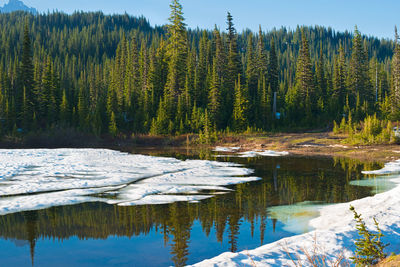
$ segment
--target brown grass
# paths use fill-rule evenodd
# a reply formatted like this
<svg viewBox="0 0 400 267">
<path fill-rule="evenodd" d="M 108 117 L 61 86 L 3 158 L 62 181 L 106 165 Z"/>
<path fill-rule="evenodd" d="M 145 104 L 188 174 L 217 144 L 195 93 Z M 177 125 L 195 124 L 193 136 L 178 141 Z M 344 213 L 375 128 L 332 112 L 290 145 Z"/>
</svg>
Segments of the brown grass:
<svg viewBox="0 0 400 267">
<path fill-rule="evenodd" d="M 318 244 L 316 234 L 313 239 L 313 246 L 311 251 L 303 246 L 300 250 L 305 256 L 305 260 L 298 254 L 293 255 L 289 252 L 288 245 L 283 246 L 283 248 L 293 264 L 294 267 L 301 267 L 305 265 L 309 265 L 315 267 L 331 267 L 350 266 L 350 263 L 348 259 L 346 259 L 343 253 L 336 255 L 335 259 L 331 260 L 327 259 L 326 253 L 324 247 Z"/>
<path fill-rule="evenodd" d="M 399 267 L 400 265 L 400 255 L 396 256 L 391 256 L 379 263 L 380 264 L 374 265 L 377 267 Z"/>
</svg>

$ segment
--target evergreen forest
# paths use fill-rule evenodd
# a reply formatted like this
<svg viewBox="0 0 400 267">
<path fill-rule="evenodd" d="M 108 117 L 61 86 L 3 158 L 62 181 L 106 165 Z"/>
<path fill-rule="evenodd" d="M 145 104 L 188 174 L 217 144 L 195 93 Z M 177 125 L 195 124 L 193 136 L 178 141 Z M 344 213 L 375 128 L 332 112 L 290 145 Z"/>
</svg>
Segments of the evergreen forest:
<svg viewBox="0 0 400 267">
<path fill-rule="evenodd" d="M 34 15 L 22 12 L 0 14 L 0 129 L 0 136 L 7 136 L 47 131 L 55 128 L 70 129 L 99 136 L 107 135 L 115 137 L 135 134 L 172 135 L 194 133 L 209 137 L 219 132 L 272 131 L 283 131 L 299 129 L 332 129 L 334 121 L 350 118 L 356 122 L 375 114 L 379 119 L 396 121 L 400 118 L 400 48 L 396 29 L 394 40 L 380 39 L 362 35 L 355 25 L 354 32 L 337 32 L 330 28 L 300 26 L 295 29 L 259 29 L 258 33 L 247 30 L 237 33 L 232 14 L 226 13 L 226 29 L 187 29 L 182 6 L 178 0 L 171 0 L 169 24 L 162 26 L 153 26 L 143 17 L 77 12 L 71 15 L 59 12 Z"/>
</svg>

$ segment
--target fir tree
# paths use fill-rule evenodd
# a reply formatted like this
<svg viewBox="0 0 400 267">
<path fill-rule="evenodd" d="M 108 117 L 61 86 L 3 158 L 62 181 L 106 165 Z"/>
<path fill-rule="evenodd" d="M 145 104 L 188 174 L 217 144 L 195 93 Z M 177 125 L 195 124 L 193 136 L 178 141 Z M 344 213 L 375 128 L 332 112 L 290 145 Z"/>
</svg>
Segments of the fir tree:
<svg viewBox="0 0 400 267">
<path fill-rule="evenodd" d="M 400 49 L 399 38 L 397 30 L 397 27 L 395 27 L 395 44 L 394 53 L 392 61 L 392 88 L 391 92 L 392 108 L 392 112 L 394 116 L 394 118 L 399 119 L 400 117 Z"/>
<path fill-rule="evenodd" d="M 367 57 L 364 49 L 361 35 L 356 26 L 355 29 L 353 41 L 351 58 L 349 67 L 348 80 L 348 85 L 350 92 L 349 92 L 351 97 L 350 101 L 350 105 L 355 106 L 356 102 L 357 95 L 359 95 L 361 103 L 365 100 L 369 99 L 370 95 L 368 84 L 368 72 Z"/>
<path fill-rule="evenodd" d="M 238 79 L 236 83 L 235 84 L 235 98 L 234 102 L 233 119 L 233 129 L 238 132 L 244 131 L 247 127 L 247 117 L 246 117 L 248 109 L 247 104 L 248 106 L 248 101 L 245 96 L 242 89 L 240 75 L 238 75 Z"/>
<path fill-rule="evenodd" d="M 219 78 L 217 71 L 216 64 L 214 64 L 213 69 L 212 80 L 210 85 L 209 96 L 209 101 L 208 108 L 210 112 L 210 119 L 213 124 L 217 124 L 218 126 L 221 122 L 220 121 L 220 106 L 221 108 L 220 100 L 221 102 L 220 96 L 220 92 L 221 86 Z"/>
<path fill-rule="evenodd" d="M 17 96 L 18 101 L 17 108 L 17 112 L 20 111 L 18 108 L 22 102 L 23 103 L 22 118 L 24 122 L 25 127 L 28 127 L 28 122 L 31 121 L 34 111 L 34 101 L 33 97 L 34 79 L 34 68 L 32 58 L 32 54 L 31 41 L 27 22 L 25 22 L 22 53 L 22 58 L 20 68 L 20 83 L 21 85 L 20 92 Z"/>
<path fill-rule="evenodd" d="M 167 97 L 166 102 L 167 111 L 169 118 L 173 117 L 175 110 L 175 104 L 177 103 L 178 97 L 185 86 L 187 50 L 187 40 L 186 31 L 182 9 L 182 7 L 178 0 L 173 0 L 170 6 L 171 10 L 171 14 L 169 19 L 170 23 L 168 26 L 168 44 L 167 48 L 168 64 L 168 74 L 166 88 L 165 87 Z"/>
<path fill-rule="evenodd" d="M 269 55 L 268 70 L 268 81 L 271 88 L 272 92 L 277 92 L 279 88 L 279 78 L 278 65 L 278 61 L 276 52 L 275 41 L 273 37 L 271 41 L 271 46 Z"/>
</svg>

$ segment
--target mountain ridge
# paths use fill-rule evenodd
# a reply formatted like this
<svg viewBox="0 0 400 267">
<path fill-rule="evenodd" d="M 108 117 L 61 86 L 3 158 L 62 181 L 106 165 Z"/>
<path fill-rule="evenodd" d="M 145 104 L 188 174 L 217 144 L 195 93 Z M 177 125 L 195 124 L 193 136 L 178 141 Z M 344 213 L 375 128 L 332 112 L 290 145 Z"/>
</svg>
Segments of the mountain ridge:
<svg viewBox="0 0 400 267">
<path fill-rule="evenodd" d="M 2 7 L 0 7 L 0 13 L 10 13 L 16 11 L 25 11 L 33 14 L 37 14 L 38 12 L 35 8 L 29 7 L 25 5 L 22 1 L 18 0 L 9 0 L 9 2 Z"/>
</svg>

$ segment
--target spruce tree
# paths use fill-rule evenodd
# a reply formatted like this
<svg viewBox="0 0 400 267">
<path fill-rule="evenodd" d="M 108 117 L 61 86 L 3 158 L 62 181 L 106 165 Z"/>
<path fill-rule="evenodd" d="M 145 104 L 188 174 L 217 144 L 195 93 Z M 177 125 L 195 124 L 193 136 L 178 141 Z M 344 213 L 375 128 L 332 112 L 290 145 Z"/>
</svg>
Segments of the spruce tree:
<svg viewBox="0 0 400 267">
<path fill-rule="evenodd" d="M 256 50 L 257 56 L 256 63 L 257 69 L 259 73 L 260 78 L 267 76 L 268 72 L 268 60 L 267 53 L 265 47 L 264 37 L 260 24 L 259 29 L 258 39 L 257 46 L 257 52 Z M 272 46 L 271 49 L 272 51 Z"/>
<path fill-rule="evenodd" d="M 187 45 L 186 24 L 185 24 L 181 5 L 178 0 L 173 0 L 170 6 L 171 10 L 171 14 L 169 19 L 170 23 L 168 26 L 168 44 L 167 48 L 168 66 L 168 70 L 167 83 L 165 89 L 167 114 L 170 119 L 174 116 L 176 103 L 177 103 L 178 97 L 184 88 L 185 84 L 187 51 Z"/>
<path fill-rule="evenodd" d="M 19 70 L 20 74 L 20 92 L 17 94 L 17 112 L 22 112 L 22 121 L 24 121 L 24 126 L 28 128 L 28 122 L 32 120 L 32 118 L 34 111 L 34 101 L 33 97 L 34 81 L 34 69 L 32 57 L 32 51 L 30 35 L 28 27 L 28 22 L 25 22 L 24 31 L 22 51 L 22 57 L 20 68 Z M 22 110 L 18 109 L 21 105 L 23 102 L 23 106 Z"/>
<path fill-rule="evenodd" d="M 238 75 L 238 79 L 236 83 L 235 84 L 235 96 L 234 101 L 233 118 L 233 128 L 236 132 L 240 132 L 245 130 L 247 128 L 248 124 L 247 116 L 248 106 L 248 101 L 245 96 L 245 94 L 242 89 L 241 80 L 240 75 Z"/>
<path fill-rule="evenodd" d="M 218 76 L 216 64 L 215 63 L 213 67 L 212 80 L 210 86 L 209 95 L 209 99 L 208 108 L 210 115 L 210 121 L 218 126 L 222 125 L 221 124 L 220 117 L 221 119 L 220 112 L 220 108 L 221 104 L 220 93 L 221 86 L 219 76 Z"/>
<path fill-rule="evenodd" d="M 392 60 L 392 86 L 391 95 L 392 109 L 392 113 L 394 118 L 399 119 L 400 117 L 400 49 L 399 38 L 397 30 L 397 27 L 395 27 L 395 43 L 394 54 Z"/>
<path fill-rule="evenodd" d="M 353 41 L 351 58 L 349 67 L 348 80 L 348 84 L 350 99 L 350 104 L 353 108 L 356 104 L 356 99 L 358 95 L 360 98 L 360 102 L 364 102 L 364 100 L 368 100 L 371 95 L 370 88 L 368 88 L 368 64 L 367 57 L 363 45 L 361 33 L 358 30 L 357 25 L 355 28 Z"/>
<path fill-rule="evenodd" d="M 278 92 L 279 86 L 279 80 L 278 61 L 276 52 L 275 41 L 273 37 L 271 41 L 271 46 L 268 61 L 269 59 L 268 66 L 268 81 L 271 88 L 272 92 Z"/>
<path fill-rule="evenodd" d="M 304 30 L 302 30 L 302 40 L 300 48 L 297 62 L 296 75 L 296 82 L 294 96 L 295 102 L 291 104 L 302 107 L 300 115 L 304 116 L 300 119 L 307 121 L 307 123 L 311 122 L 312 112 L 316 105 L 316 96 L 314 84 L 314 77 L 307 38 L 305 34 Z"/>
</svg>

